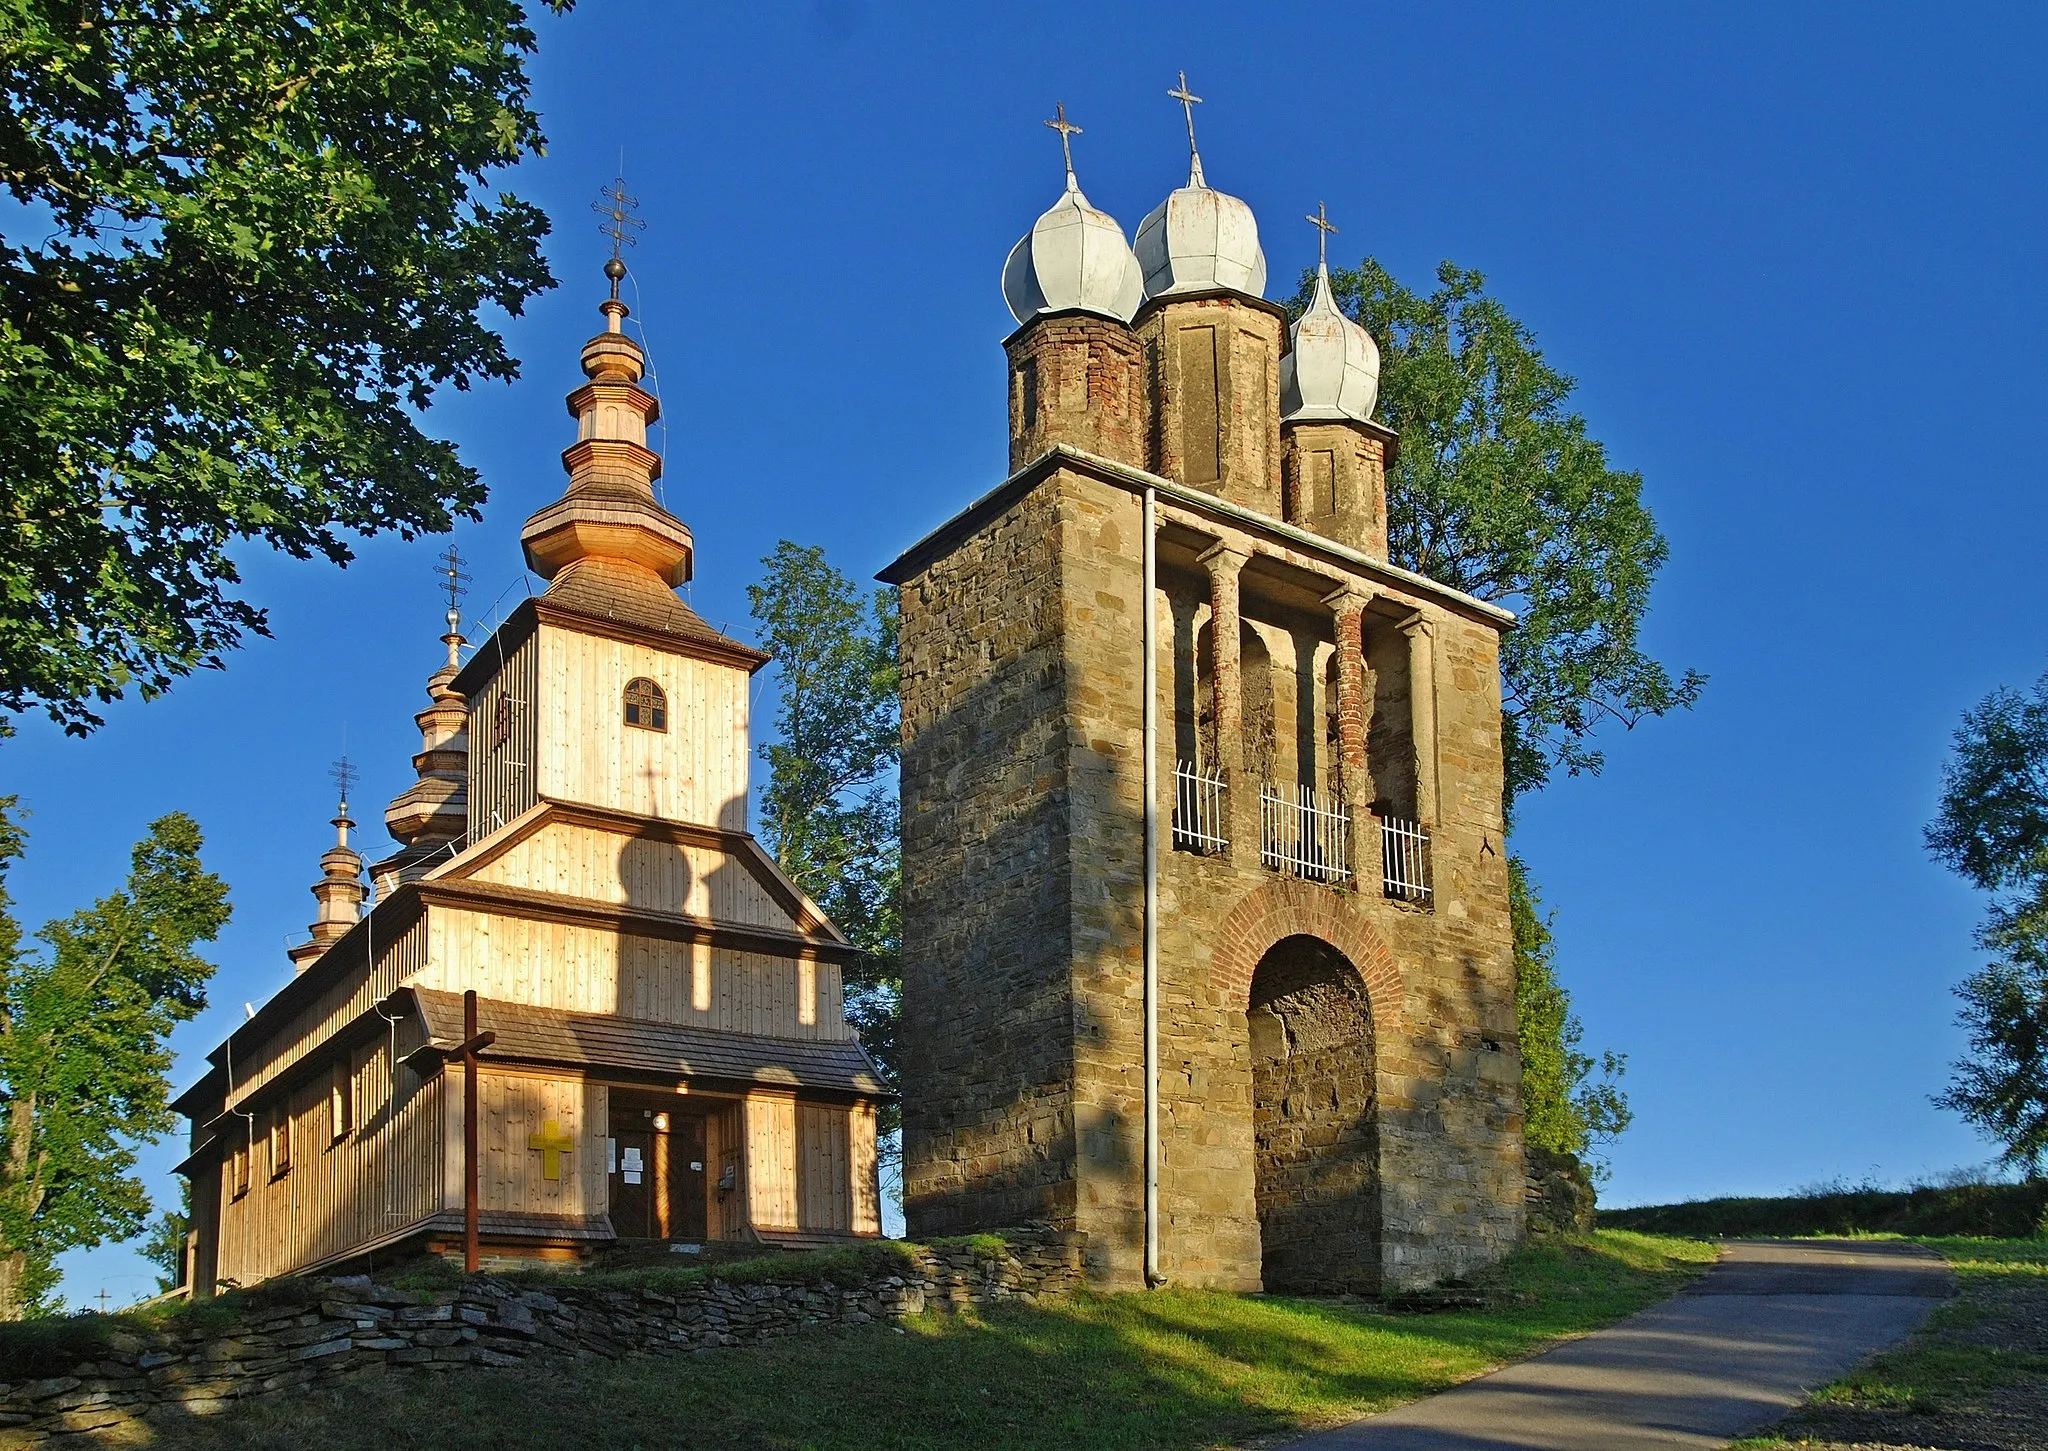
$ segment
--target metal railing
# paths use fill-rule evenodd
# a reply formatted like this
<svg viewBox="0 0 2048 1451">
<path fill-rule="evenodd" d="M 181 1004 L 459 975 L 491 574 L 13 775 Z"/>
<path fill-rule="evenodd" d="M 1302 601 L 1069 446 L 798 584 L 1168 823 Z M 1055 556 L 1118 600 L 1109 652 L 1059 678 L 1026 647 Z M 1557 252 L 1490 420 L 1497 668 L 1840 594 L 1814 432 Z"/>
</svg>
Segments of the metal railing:
<svg viewBox="0 0 2048 1451">
<path fill-rule="evenodd" d="M 1223 851 L 1229 845 L 1224 778 L 1220 770 L 1184 760 L 1175 762 L 1175 805 L 1172 817 L 1172 845 L 1174 849 L 1206 854 Z"/>
<path fill-rule="evenodd" d="M 1427 903 L 1431 897 L 1430 870 L 1430 837 L 1427 828 L 1417 822 L 1384 816 L 1381 820 L 1383 856 L 1383 880 L 1385 895 L 1391 899 Z"/>
<path fill-rule="evenodd" d="M 1351 878 L 1347 849 L 1350 820 L 1348 806 L 1319 795 L 1312 786 L 1266 784 L 1261 789 L 1261 862 L 1269 868 L 1321 882 L 1344 882 Z"/>
</svg>

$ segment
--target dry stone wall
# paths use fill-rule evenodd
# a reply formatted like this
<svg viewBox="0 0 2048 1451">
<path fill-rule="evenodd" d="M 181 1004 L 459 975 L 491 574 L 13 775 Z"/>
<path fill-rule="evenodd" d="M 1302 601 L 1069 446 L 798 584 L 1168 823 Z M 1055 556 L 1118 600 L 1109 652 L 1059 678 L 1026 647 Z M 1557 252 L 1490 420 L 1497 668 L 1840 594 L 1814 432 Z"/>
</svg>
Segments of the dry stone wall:
<svg viewBox="0 0 2048 1451">
<path fill-rule="evenodd" d="M 787 1281 L 741 1283 L 709 1278 L 670 1290 L 585 1288 L 566 1276 L 559 1286 L 475 1275 L 455 1289 L 417 1292 L 380 1285 L 366 1275 L 313 1278 L 270 1286 L 268 1307 L 252 1309 L 226 1326 L 205 1324 L 150 1333 L 113 1331 L 99 1354 L 59 1375 L 0 1382 L 0 1451 L 222 1412 L 240 1401 L 409 1368 L 440 1372 L 467 1366 L 512 1367 L 541 1356 L 618 1358 L 630 1355 L 695 1353 L 756 1343 L 811 1330 L 892 1322 L 935 1308 L 1056 1296 L 1082 1287 L 1083 1243 L 1079 1235 L 1044 1232 L 1006 1235 L 999 1250 L 989 1243 L 908 1247 L 901 1268 L 844 1284 Z"/>
</svg>

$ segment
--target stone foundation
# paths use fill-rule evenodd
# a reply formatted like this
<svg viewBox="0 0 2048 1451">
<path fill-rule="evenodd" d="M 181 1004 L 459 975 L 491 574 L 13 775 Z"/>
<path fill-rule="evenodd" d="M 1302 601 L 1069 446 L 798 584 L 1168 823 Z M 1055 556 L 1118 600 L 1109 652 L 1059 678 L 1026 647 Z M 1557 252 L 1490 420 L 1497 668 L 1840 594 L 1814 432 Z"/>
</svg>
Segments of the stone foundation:
<svg viewBox="0 0 2048 1451">
<path fill-rule="evenodd" d="M 1002 1244 L 908 1246 L 899 1270 L 873 1273 L 856 1283 L 806 1282 L 794 1263 L 788 1281 L 738 1283 L 710 1278 L 669 1291 L 581 1286 L 569 1275 L 558 1285 L 475 1276 L 450 1291 L 412 1292 L 379 1285 L 367 1276 L 312 1278 L 266 1286 L 263 1303 L 229 1326 L 140 1333 L 114 1328 L 97 1357 L 56 1376 L 0 1384 L 0 1451 L 225 1411 L 242 1400 L 406 1368 L 439 1371 L 469 1366 L 508 1367 L 545 1356 L 618 1358 L 635 1354 L 679 1354 L 742 1346 L 811 1330 L 897 1321 L 933 1308 L 1061 1295 L 1081 1287 L 1083 1246 L 1079 1235 L 1028 1231 L 1005 1235 Z"/>
</svg>

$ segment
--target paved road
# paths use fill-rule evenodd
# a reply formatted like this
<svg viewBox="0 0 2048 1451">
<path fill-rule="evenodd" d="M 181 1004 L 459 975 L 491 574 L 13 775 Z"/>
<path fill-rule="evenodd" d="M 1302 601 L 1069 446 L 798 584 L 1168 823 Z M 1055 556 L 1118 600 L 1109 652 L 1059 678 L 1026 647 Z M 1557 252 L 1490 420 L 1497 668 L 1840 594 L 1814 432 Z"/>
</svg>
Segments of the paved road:
<svg viewBox="0 0 2048 1451">
<path fill-rule="evenodd" d="M 1868 1354 L 1904 1338 L 1953 1288 L 1943 1261 L 1916 1246 L 1880 1241 L 1731 1242 L 1719 1263 L 1691 1289 L 1626 1321 L 1426 1400 L 1295 1442 L 1290 1451 L 1643 1451 L 1653 1448 L 1716 1448 L 1775 1419 Z"/>
</svg>

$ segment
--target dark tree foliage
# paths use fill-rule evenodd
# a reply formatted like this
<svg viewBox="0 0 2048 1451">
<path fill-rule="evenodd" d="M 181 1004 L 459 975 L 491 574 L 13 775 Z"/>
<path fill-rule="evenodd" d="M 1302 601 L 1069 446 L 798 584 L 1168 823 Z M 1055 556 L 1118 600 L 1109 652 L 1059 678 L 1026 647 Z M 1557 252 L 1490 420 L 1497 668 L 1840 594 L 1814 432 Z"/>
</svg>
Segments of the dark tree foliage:
<svg viewBox="0 0 2048 1451">
<path fill-rule="evenodd" d="M 214 965 L 193 949 L 215 937 L 230 915 L 225 884 L 200 865 L 201 832 L 190 817 L 175 812 L 156 821 L 133 851 L 126 886 L 38 932 L 39 949 L 24 952 L 19 930 L 0 898 L 0 1211 L 0 1320 L 34 1310 L 53 1281 L 53 1257 L 67 1249 L 130 1237 L 142 1230 L 151 1205 L 134 1170 L 136 1146 L 170 1130 L 168 1035 L 201 1010 Z M 0 868 L 19 855 L 25 839 L 7 815 L 14 798 L 0 800 Z"/>
<path fill-rule="evenodd" d="M 546 217 L 511 194 L 484 195 L 486 177 L 543 146 L 525 68 L 535 40 L 517 0 L 17 0 L 0 19 L 0 53 L 10 77 L 0 112 L 0 178 L 21 208 L 0 245 L 0 710 L 39 707 L 76 734 L 100 724 L 94 709 L 134 688 L 149 698 L 265 626 L 265 612 L 238 596 L 235 546 L 252 539 L 297 556 L 349 561 L 349 536 L 446 530 L 485 498 L 477 473 L 415 420 L 440 387 L 517 376 L 516 362 L 481 314 L 488 305 L 513 314 L 553 281 L 538 249 Z"/>
<path fill-rule="evenodd" d="M 761 800 L 761 836 L 782 867 L 825 911 L 861 952 L 845 973 L 847 1015 L 891 1086 L 897 1082 L 896 1037 L 901 985 L 901 876 L 895 771 L 899 756 L 897 613 L 894 592 L 884 589 L 864 598 L 819 550 L 783 541 L 763 562 L 763 579 L 748 590 L 761 645 L 775 657 L 776 739 L 760 748 L 770 773 Z M 894 1128 L 893 1109 L 881 1127 Z"/>
<path fill-rule="evenodd" d="M 1437 271 L 1438 288 L 1426 297 L 1411 292 L 1369 257 L 1355 270 L 1331 274 L 1339 306 L 1368 329 L 1383 352 L 1379 418 L 1400 434 L 1397 463 L 1388 476 L 1390 561 L 1518 614 L 1503 643 L 1506 804 L 1545 784 L 1558 766 L 1573 774 L 1600 769 L 1602 754 L 1591 742 L 1603 723 L 1623 726 L 1693 704 L 1705 679 L 1689 670 L 1677 678 L 1638 647 L 1639 630 L 1668 547 L 1641 499 L 1641 475 L 1613 468 L 1581 416 L 1567 407 L 1575 382 L 1549 365 L 1528 329 L 1485 292 L 1483 275 L 1445 261 Z M 1309 302 L 1311 276 L 1294 302 L 1297 313 Z"/>
<path fill-rule="evenodd" d="M 2025 693 L 2001 687 L 1964 716 L 1944 772 L 1939 813 L 1924 835 L 1931 854 L 1990 896 L 1990 904 L 1976 939 L 1995 959 L 1956 989 L 1963 1006 L 1958 1019 L 1970 1034 L 1971 1055 L 1955 1064 L 1950 1086 L 1935 1102 L 1957 1112 L 2002 1146 L 2004 1160 L 2038 1174 L 2048 1150 L 2048 674 Z"/>
</svg>

